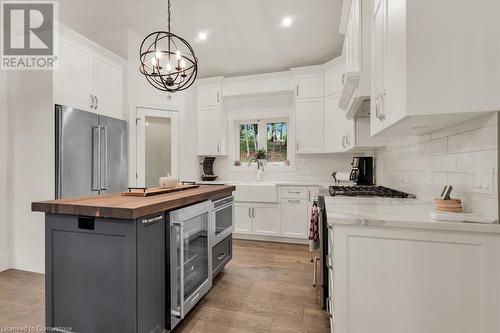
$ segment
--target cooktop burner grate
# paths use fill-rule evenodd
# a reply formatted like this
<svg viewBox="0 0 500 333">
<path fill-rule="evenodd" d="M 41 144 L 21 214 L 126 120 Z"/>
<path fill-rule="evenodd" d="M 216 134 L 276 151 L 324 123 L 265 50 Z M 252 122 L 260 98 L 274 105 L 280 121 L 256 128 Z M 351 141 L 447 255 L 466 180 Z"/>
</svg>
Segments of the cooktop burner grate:
<svg viewBox="0 0 500 333">
<path fill-rule="evenodd" d="M 414 198 L 413 194 L 410 194 L 382 186 L 367 186 L 360 185 L 356 186 L 329 186 L 330 195 L 335 196 L 369 196 L 378 197 L 401 198 Z"/>
</svg>

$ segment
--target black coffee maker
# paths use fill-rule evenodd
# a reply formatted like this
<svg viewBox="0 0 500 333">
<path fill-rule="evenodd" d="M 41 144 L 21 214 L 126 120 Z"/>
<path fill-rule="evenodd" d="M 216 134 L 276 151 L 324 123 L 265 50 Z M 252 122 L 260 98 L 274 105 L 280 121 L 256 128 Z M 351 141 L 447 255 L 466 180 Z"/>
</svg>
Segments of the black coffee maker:
<svg viewBox="0 0 500 333">
<path fill-rule="evenodd" d="M 374 162 L 373 157 L 354 157 L 352 163 L 351 162 L 352 168 L 350 178 L 351 181 L 355 181 L 357 185 L 374 185 Z"/>
</svg>

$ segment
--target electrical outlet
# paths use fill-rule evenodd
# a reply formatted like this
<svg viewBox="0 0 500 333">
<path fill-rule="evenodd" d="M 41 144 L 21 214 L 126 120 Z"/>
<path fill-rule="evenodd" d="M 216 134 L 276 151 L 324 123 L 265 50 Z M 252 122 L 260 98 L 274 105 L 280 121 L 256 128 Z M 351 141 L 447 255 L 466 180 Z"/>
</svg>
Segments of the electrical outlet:
<svg viewBox="0 0 500 333">
<path fill-rule="evenodd" d="M 487 194 L 492 195 L 494 186 L 493 171 L 492 169 L 484 168 L 474 168 L 469 171 L 469 189 L 472 193 Z"/>
</svg>

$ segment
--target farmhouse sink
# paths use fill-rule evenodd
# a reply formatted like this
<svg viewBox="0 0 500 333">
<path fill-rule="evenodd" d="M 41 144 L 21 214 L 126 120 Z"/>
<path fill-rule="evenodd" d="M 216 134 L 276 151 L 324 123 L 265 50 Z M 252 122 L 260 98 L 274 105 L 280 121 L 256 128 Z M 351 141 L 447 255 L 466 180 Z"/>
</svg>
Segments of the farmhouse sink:
<svg viewBox="0 0 500 333">
<path fill-rule="evenodd" d="M 258 202 L 277 203 L 279 199 L 278 192 L 278 187 L 275 183 L 259 181 L 251 182 L 236 183 L 235 200 L 239 202 Z"/>
</svg>

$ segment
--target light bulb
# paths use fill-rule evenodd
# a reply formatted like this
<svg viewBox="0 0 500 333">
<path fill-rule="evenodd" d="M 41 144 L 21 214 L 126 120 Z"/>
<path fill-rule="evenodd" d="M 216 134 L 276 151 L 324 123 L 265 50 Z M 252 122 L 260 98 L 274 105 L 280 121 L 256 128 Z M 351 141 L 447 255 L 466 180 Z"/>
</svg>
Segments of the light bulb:
<svg viewBox="0 0 500 333">
<path fill-rule="evenodd" d="M 179 60 L 181 59 L 181 54 L 180 50 L 177 50 L 176 53 L 176 59 Z"/>
<path fill-rule="evenodd" d="M 166 67 L 167 72 L 170 72 L 172 68 L 171 64 L 169 62 L 168 64 L 167 62 Z"/>
<path fill-rule="evenodd" d="M 159 59 L 163 56 L 162 55 L 161 51 L 156 51 L 155 54 L 157 59 Z"/>
<path fill-rule="evenodd" d="M 180 61 L 180 65 L 181 69 L 184 69 L 186 67 L 186 63 L 184 59 L 181 59 Z"/>
</svg>

